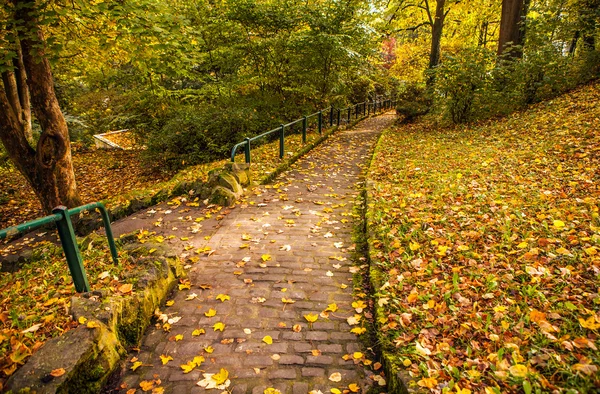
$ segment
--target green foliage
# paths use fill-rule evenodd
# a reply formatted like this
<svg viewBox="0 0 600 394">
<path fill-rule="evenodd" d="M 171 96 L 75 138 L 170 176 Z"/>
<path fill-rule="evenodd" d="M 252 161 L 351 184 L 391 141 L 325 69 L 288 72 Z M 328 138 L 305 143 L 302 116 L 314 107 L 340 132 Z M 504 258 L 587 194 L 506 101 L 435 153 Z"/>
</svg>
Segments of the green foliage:
<svg viewBox="0 0 600 394">
<path fill-rule="evenodd" d="M 400 115 L 404 116 L 403 121 L 408 123 L 414 120 L 418 117 L 426 114 L 431 110 L 432 102 L 430 93 L 427 92 L 426 88 L 423 84 L 413 83 L 407 83 L 403 88 L 403 89 L 397 96 L 396 113 Z"/>
<path fill-rule="evenodd" d="M 262 132 L 331 104 L 343 106 L 350 102 L 358 102 L 387 91 L 386 71 L 377 67 L 378 36 L 369 26 L 373 18 L 369 5 L 357 0 L 342 2 L 327 0 L 305 3 L 281 1 L 234 0 L 226 2 L 199 0 L 188 2 L 165 2 L 161 0 L 139 0 L 123 3 L 60 4 L 49 1 L 47 9 L 60 8 L 60 17 L 44 27 L 58 42 L 66 43 L 54 58 L 59 98 L 73 128 L 71 137 L 88 142 L 92 134 L 125 128 L 134 130 L 153 161 L 163 162 L 171 167 L 223 158 L 234 143 L 245 137 Z"/>
<path fill-rule="evenodd" d="M 440 93 L 444 107 L 454 123 L 460 123 L 465 122 L 471 119 L 476 109 L 475 104 L 477 95 L 485 85 L 487 77 L 487 68 L 489 56 L 489 51 L 483 50 L 465 50 L 456 56 L 446 57 L 438 68 L 434 72 L 435 79 L 437 83 L 437 87 Z"/>
<path fill-rule="evenodd" d="M 435 80 L 436 101 L 439 105 L 439 110 L 455 123 L 462 123 L 479 119 L 508 114 L 527 105 L 555 97 L 577 86 L 600 76 L 600 56 L 598 51 L 583 51 L 575 56 L 564 55 L 554 44 L 527 49 L 522 59 L 507 59 L 497 60 L 494 52 L 485 49 L 463 50 L 455 56 L 446 56 L 441 64 L 433 73 Z"/>
</svg>

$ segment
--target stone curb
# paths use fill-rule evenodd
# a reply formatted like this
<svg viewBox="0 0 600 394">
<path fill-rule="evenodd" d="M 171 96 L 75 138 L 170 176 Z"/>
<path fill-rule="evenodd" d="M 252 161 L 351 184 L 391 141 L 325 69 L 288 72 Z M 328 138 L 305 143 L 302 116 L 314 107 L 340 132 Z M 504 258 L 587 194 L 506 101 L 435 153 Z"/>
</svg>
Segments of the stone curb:
<svg viewBox="0 0 600 394">
<path fill-rule="evenodd" d="M 384 370 L 385 370 L 389 394 L 404 394 L 425 393 L 425 391 L 419 389 L 412 378 L 407 371 L 400 369 L 394 361 L 394 355 L 389 352 L 380 346 L 379 351 Z M 376 253 L 373 247 L 374 233 L 374 228 L 377 226 L 373 223 L 372 216 L 373 213 L 369 206 L 372 196 L 369 191 L 372 190 L 373 182 L 368 179 L 369 173 L 367 169 L 364 193 L 365 199 L 365 219 L 367 251 L 367 256 L 369 267 L 369 280 L 374 293 L 383 285 L 383 281 L 384 273 L 372 264 Z M 374 302 L 374 320 L 376 325 L 375 334 L 377 339 L 377 343 L 385 343 L 385 338 L 381 329 L 380 318 L 387 319 L 382 307 L 378 306 L 377 302 Z M 377 153 L 381 140 L 386 131 L 385 129 L 380 135 L 367 167 L 369 170 Z"/>
<path fill-rule="evenodd" d="M 7 393 L 49 394 L 54 393 L 97 393 L 118 366 L 127 348 L 138 344 L 156 308 L 161 305 L 183 272 L 181 263 L 177 258 L 154 256 L 139 259 L 138 264 L 145 266 L 142 274 L 135 286 L 138 290 L 128 296 L 107 296 L 102 292 L 85 293 L 82 297 L 73 297 L 71 303 L 71 313 L 74 320 L 85 318 L 88 322 L 48 342 L 37 352 L 8 380 L 6 388 Z M 62 376 L 53 377 L 50 372 L 63 367 L 66 372 Z M 93 328 L 87 326 L 91 321 Z"/>
</svg>

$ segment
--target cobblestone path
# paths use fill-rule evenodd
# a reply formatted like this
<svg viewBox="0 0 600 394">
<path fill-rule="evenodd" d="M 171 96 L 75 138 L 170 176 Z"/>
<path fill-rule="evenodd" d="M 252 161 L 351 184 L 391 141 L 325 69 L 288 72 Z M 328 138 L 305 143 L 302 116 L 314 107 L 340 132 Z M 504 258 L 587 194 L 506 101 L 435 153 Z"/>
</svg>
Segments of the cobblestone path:
<svg viewBox="0 0 600 394">
<path fill-rule="evenodd" d="M 364 368 L 364 358 L 354 352 L 366 353 L 359 343 L 358 336 L 349 330 L 362 324 L 350 325 L 346 318 L 359 314 L 352 305 L 352 210 L 361 180 L 361 173 L 377 137 L 395 119 L 390 113 L 362 121 L 353 129 L 339 132 L 299 161 L 270 185 L 260 187 L 225 215 L 202 222 L 201 232 L 191 219 L 195 211 L 187 209 L 165 214 L 174 208 L 164 205 L 115 225 L 116 233 L 153 221 L 162 213 L 164 231 L 173 230 L 177 237 L 170 246 L 196 262 L 188 270 L 190 289 L 176 290 L 162 310 L 173 322 L 169 333 L 161 325 L 149 327 L 139 352 L 129 354 L 125 373 L 119 382 L 122 392 L 141 392 L 140 383 L 153 381 L 167 393 L 220 393 L 226 390 L 205 389 L 196 384 L 208 373 L 218 373 L 223 369 L 227 371 L 230 384 L 227 390 L 233 393 L 263 393 L 266 388 L 278 389 L 282 393 L 305 394 L 313 390 L 329 393 L 333 387 L 342 392 L 350 386 L 360 392 L 375 381 Z M 205 360 L 187 374 L 180 365 L 193 362 L 197 355 Z M 143 363 L 136 371 L 131 370 L 133 356 Z M 163 365 L 160 356 L 173 358 Z M 310 324 L 304 316 L 312 316 L 316 321 Z M 194 253 L 198 248 L 207 252 L 199 254 Z M 219 323 L 225 325 L 222 331 L 217 330 Z"/>
</svg>

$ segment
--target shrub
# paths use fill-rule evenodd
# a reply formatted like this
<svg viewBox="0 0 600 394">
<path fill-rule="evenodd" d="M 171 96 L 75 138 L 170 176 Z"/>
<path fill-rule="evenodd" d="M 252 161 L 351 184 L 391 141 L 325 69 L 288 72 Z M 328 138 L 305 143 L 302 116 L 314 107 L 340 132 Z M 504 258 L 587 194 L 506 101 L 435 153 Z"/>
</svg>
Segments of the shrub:
<svg viewBox="0 0 600 394">
<path fill-rule="evenodd" d="M 431 96 L 427 93 L 425 85 L 412 82 L 413 83 L 406 83 L 403 88 L 397 95 L 396 113 L 403 116 L 403 122 L 410 122 L 417 118 L 426 114 L 430 111 L 432 104 Z"/>
<path fill-rule="evenodd" d="M 475 104 L 476 97 L 480 90 L 484 88 L 488 79 L 487 68 L 489 64 L 490 52 L 484 49 L 477 49 L 473 50 L 465 50 L 458 55 L 444 58 L 442 63 L 438 66 L 434 72 L 436 87 L 441 96 L 444 107 L 446 111 L 454 123 L 462 123 L 471 119 L 476 109 Z"/>
</svg>

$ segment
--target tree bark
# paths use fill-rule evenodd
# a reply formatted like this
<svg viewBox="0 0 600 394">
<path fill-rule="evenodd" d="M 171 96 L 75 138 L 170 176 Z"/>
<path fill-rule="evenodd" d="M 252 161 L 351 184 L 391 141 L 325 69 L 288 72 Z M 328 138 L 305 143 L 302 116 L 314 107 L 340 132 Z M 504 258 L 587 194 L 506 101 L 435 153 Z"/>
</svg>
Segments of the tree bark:
<svg viewBox="0 0 600 394">
<path fill-rule="evenodd" d="M 581 33 L 578 29 L 574 34 L 574 36 L 570 43 L 568 51 L 570 55 L 574 55 L 577 45 L 577 41 L 578 41 L 581 34 Z"/>
<path fill-rule="evenodd" d="M 429 69 L 433 68 L 438 65 L 440 60 L 441 46 L 441 41 L 445 16 L 445 12 L 444 10 L 445 4 L 445 0 L 436 0 L 436 6 L 435 15 L 432 27 L 432 38 L 429 63 Z"/>
<path fill-rule="evenodd" d="M 14 0 L 15 9 L 14 20 L 19 35 L 17 43 L 22 55 L 23 73 L 14 73 L 3 78 L 4 89 L 0 89 L 0 138 L 17 168 L 27 179 L 41 203 L 44 210 L 49 212 L 58 205 L 72 207 L 80 204 L 72 165 L 70 143 L 67 125 L 59 106 L 55 92 L 52 74 L 49 62 L 44 53 L 44 40 L 37 22 L 35 4 L 27 0 Z M 28 94 L 31 96 L 31 106 L 42 130 L 41 135 L 35 150 L 29 145 L 24 124 L 26 118 L 20 114 L 29 105 L 22 105 Z M 20 111 L 12 103 L 15 99 L 15 91 L 19 94 L 18 83 L 28 88 L 28 93 L 21 89 L 18 101 L 21 105 Z M 30 120 L 31 114 L 29 109 L 28 114 Z"/>
<path fill-rule="evenodd" d="M 514 58 L 521 58 L 523 53 L 522 47 L 525 39 L 525 20 L 530 0 L 502 0 L 502 6 L 499 41 L 498 48 L 498 56 L 507 55 Z"/>
<path fill-rule="evenodd" d="M 20 49 L 15 59 L 13 59 L 13 71 L 6 71 L 1 74 L 7 100 L 11 108 L 19 123 L 23 133 L 30 144 L 33 144 L 33 138 L 31 120 L 31 112 L 29 91 L 26 82 L 27 77 L 23 64 Z"/>
</svg>

